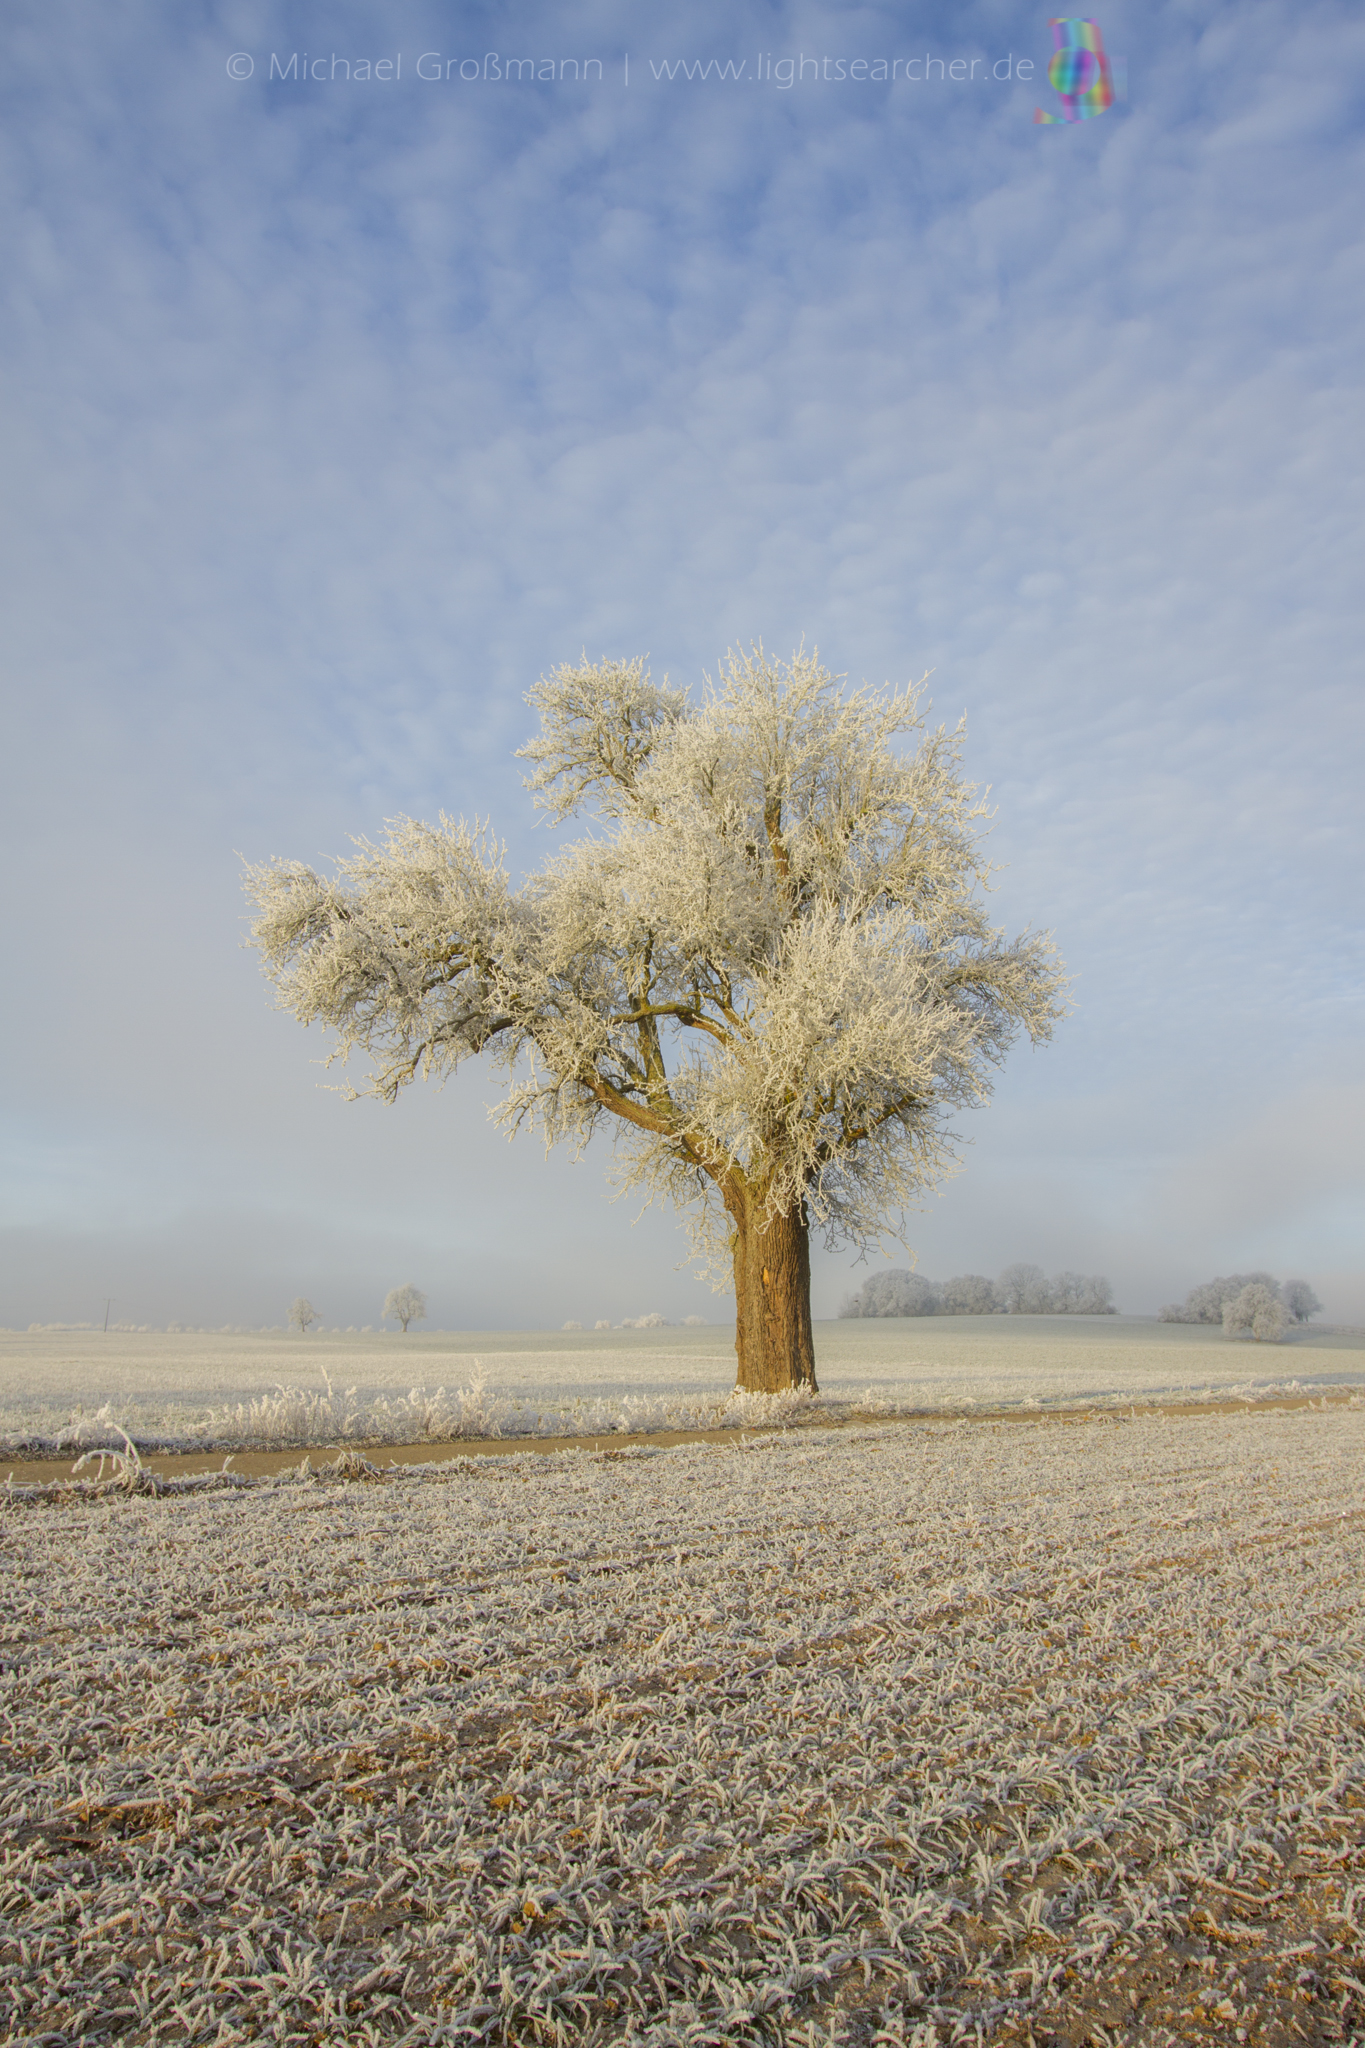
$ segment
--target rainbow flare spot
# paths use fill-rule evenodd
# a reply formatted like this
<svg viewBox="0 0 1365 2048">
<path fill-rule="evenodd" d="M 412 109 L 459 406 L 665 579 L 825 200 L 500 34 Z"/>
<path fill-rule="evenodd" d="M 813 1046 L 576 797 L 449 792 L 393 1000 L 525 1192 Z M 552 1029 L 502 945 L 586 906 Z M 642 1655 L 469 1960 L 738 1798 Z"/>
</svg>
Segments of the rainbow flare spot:
<svg viewBox="0 0 1365 2048">
<path fill-rule="evenodd" d="M 1115 96 L 1112 71 L 1098 24 L 1091 19 L 1053 18 L 1049 23 L 1056 48 L 1048 66 L 1048 79 L 1062 100 L 1063 112 L 1056 113 L 1035 109 L 1035 124 L 1071 123 L 1103 113 L 1113 104 Z"/>
</svg>

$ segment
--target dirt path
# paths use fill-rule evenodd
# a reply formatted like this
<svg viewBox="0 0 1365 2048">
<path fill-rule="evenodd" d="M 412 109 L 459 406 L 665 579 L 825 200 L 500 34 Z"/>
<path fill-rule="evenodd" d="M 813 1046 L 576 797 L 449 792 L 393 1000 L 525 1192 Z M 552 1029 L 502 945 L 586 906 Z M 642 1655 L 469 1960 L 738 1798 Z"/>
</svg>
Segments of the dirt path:
<svg viewBox="0 0 1365 2048">
<path fill-rule="evenodd" d="M 307 1463 L 326 1464 L 347 1450 L 358 1450 L 380 1467 L 444 1462 L 456 1458 L 533 1453 L 547 1455 L 568 1451 L 611 1452 L 637 1447 L 662 1448 L 698 1443 L 735 1444 L 753 1438 L 755 1430 L 733 1427 L 535 1437 L 520 1436 L 374 1445 L 360 1440 L 275 1450 L 216 1451 L 148 1456 L 143 1461 L 148 1470 L 162 1478 L 193 1476 L 227 1468 L 248 1477 L 266 1477 Z M 1230 1399 L 1201 1402 L 1133 1402 L 1121 1408 L 973 1409 L 957 1413 L 939 1411 L 879 1416 L 864 1414 L 805 1418 L 786 1426 L 795 1429 L 835 1430 L 874 1425 L 926 1426 L 961 1421 L 1023 1424 L 1122 1421 L 1148 1418 L 1283 1412 L 1348 1404 L 1360 1395 L 1353 1389 L 1320 1396 L 1282 1396 L 1263 1402 Z M 48 1484 L 70 1478 L 73 1460 L 67 1458 L 0 1463 L 0 1473 L 18 1485 Z"/>
</svg>

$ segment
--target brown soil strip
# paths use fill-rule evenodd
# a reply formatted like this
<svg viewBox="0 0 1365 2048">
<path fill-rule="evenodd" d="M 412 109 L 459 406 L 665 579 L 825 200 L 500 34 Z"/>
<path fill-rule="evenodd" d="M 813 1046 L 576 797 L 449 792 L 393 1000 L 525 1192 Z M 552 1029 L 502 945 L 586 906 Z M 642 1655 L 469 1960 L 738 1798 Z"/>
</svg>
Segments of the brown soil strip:
<svg viewBox="0 0 1365 2048">
<path fill-rule="evenodd" d="M 770 1432 L 733 1426 L 648 1432 L 458 1440 L 376 1445 L 359 1441 L 281 1450 L 152 1455 L 142 1460 L 149 1471 L 162 1478 L 192 1476 L 228 1469 L 247 1477 L 271 1476 L 308 1462 L 321 1467 L 349 1450 L 362 1453 L 379 1467 L 434 1463 L 469 1457 L 583 1451 L 608 1454 L 635 1447 L 660 1448 L 706 1443 L 731 1446 L 768 1436 Z M 1276 1412 L 1347 1404 L 1359 1398 L 1359 1389 L 1346 1388 L 1319 1396 L 1283 1396 L 1260 1402 L 1237 1398 L 1204 1402 L 1131 1402 L 1119 1408 L 979 1409 L 800 1419 L 788 1426 L 794 1429 L 831 1429 L 908 1424 L 922 1426 L 951 1422 L 1066 1423 Z M 0 1463 L 0 1473 L 17 1485 L 48 1484 L 71 1478 L 72 1459 Z M 95 1476 L 91 1466 L 83 1476 Z"/>
</svg>

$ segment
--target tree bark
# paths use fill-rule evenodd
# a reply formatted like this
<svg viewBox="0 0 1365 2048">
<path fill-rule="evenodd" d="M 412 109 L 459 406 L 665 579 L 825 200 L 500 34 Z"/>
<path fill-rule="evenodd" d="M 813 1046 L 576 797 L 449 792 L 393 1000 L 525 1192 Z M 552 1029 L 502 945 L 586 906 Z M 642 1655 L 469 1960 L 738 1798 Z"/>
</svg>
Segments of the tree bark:
<svg viewBox="0 0 1365 2048">
<path fill-rule="evenodd" d="M 803 1386 L 817 1392 L 810 1307 L 809 1227 L 803 1205 L 784 1216 L 765 1218 L 762 1193 L 742 1184 L 726 1192 L 726 1206 L 735 1225 L 732 1237 L 736 1306 L 737 1388 L 769 1394 Z"/>
</svg>

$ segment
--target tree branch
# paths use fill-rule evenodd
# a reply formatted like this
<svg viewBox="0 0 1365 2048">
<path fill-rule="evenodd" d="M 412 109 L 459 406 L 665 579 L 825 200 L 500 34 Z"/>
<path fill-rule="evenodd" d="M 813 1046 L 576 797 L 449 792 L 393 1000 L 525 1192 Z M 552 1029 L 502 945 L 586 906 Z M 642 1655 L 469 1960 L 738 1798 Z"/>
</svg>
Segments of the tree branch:
<svg viewBox="0 0 1365 2048">
<path fill-rule="evenodd" d="M 607 1020 L 610 1025 L 638 1025 L 651 1018 L 673 1015 L 687 1026 L 707 1031 L 723 1043 L 731 1043 L 729 1035 L 718 1026 L 703 1016 L 691 1005 L 683 1002 L 642 1006 L 631 1013 L 614 1015 Z"/>
<path fill-rule="evenodd" d="M 923 1098 L 916 1093 L 911 1092 L 898 1097 L 878 1112 L 864 1117 L 860 1125 L 849 1127 L 846 1123 L 841 1134 L 841 1144 L 837 1147 L 827 1142 L 817 1147 L 814 1155 L 817 1162 L 822 1165 L 837 1157 L 840 1150 L 860 1143 L 889 1121 L 917 1106 L 925 1106 Z"/>
</svg>

